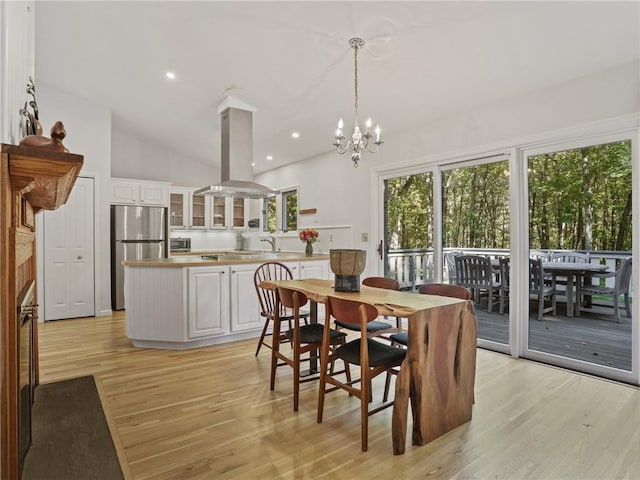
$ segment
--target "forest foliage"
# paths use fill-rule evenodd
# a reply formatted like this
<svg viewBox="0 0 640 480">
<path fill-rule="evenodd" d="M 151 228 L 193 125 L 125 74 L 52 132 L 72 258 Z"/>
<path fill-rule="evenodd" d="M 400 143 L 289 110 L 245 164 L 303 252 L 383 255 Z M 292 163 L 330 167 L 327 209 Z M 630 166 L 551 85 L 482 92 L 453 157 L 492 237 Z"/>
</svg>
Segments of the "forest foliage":
<svg viewBox="0 0 640 480">
<path fill-rule="evenodd" d="M 530 248 L 541 249 L 567 249 L 624 251 L 631 250 L 632 193 L 631 170 L 631 141 L 610 143 L 528 157 L 529 220 Z M 443 227 L 443 247 L 508 249 L 510 244 L 509 169 L 507 160 L 491 163 L 442 171 Z M 389 249 L 412 249 L 433 248 L 433 172 L 423 174 L 392 178 L 385 181 L 387 245 Z"/>
</svg>

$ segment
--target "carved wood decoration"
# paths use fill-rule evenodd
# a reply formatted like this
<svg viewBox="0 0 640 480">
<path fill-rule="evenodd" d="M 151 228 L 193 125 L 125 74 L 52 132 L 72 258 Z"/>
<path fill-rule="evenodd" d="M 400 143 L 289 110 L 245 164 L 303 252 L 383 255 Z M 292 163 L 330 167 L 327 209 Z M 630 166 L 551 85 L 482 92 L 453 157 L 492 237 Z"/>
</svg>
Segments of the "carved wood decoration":
<svg viewBox="0 0 640 480">
<path fill-rule="evenodd" d="M 36 278 L 35 240 L 35 213 L 43 209 L 54 210 L 66 202 L 83 163 L 83 156 L 52 151 L 37 148 L 2 144 L 0 160 L 0 363 L 1 375 L 0 398 L 0 479 L 18 479 L 20 475 L 19 442 L 19 389 L 17 297 L 23 286 Z M 35 384 L 38 383 L 37 321 L 33 323 Z"/>
</svg>

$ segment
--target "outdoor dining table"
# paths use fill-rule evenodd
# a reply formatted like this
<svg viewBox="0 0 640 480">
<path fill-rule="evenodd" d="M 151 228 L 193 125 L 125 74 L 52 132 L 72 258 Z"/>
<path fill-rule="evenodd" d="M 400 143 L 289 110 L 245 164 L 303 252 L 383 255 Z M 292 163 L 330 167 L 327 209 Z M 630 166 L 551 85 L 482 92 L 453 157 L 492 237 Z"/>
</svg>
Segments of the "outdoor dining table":
<svg viewBox="0 0 640 480">
<path fill-rule="evenodd" d="M 310 322 L 317 321 L 317 303 L 323 303 L 331 296 L 368 303 L 376 307 L 380 315 L 408 317 L 408 341 L 407 354 L 397 376 L 392 421 L 393 454 L 403 454 L 405 449 L 409 400 L 411 405 L 413 423 L 412 438 L 413 445 L 422 445 L 471 420 L 473 403 L 476 362 L 477 322 L 473 302 L 453 298 L 389 290 L 365 286 L 361 286 L 359 292 L 338 292 L 334 290 L 332 280 L 305 279 L 265 282 L 273 286 L 287 288 L 302 292 L 311 300 Z"/>
<path fill-rule="evenodd" d="M 551 273 L 554 277 L 563 276 L 567 278 L 566 292 L 567 304 L 567 317 L 574 317 L 574 303 L 581 300 L 574 295 L 574 293 L 580 285 L 586 275 L 590 273 L 604 272 L 608 270 L 608 265 L 595 264 L 586 262 L 561 262 L 543 261 L 542 266 L 545 273 Z"/>
</svg>

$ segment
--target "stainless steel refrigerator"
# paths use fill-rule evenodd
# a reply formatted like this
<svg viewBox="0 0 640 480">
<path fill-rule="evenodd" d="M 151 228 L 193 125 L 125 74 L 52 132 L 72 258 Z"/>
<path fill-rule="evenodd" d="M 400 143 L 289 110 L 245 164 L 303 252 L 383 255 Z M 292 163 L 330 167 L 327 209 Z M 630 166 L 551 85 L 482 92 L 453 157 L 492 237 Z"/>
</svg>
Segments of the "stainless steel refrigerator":
<svg viewBox="0 0 640 480">
<path fill-rule="evenodd" d="M 112 205 L 111 210 L 111 283 L 112 309 L 117 310 L 125 309 L 124 286 L 124 267 L 121 262 L 128 260 L 154 259 L 167 257 L 167 209 L 162 207 L 145 207 L 118 205 Z"/>
</svg>

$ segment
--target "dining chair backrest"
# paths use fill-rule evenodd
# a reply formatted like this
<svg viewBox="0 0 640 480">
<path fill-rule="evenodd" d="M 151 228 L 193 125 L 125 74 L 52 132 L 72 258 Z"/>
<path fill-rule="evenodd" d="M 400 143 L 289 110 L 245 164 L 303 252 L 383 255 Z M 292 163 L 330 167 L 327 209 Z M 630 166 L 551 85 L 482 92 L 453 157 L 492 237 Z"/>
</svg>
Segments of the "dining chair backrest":
<svg viewBox="0 0 640 480">
<path fill-rule="evenodd" d="M 254 273 L 254 283 L 259 300 L 262 316 L 271 317 L 275 314 L 276 300 L 275 290 L 261 287 L 260 284 L 263 282 L 285 280 L 292 280 L 293 276 L 289 268 L 285 265 L 279 262 L 266 262 L 256 269 Z"/>
<path fill-rule="evenodd" d="M 539 250 L 531 249 L 529 253 L 529 257 L 535 259 L 539 258 L 540 259 L 544 261 L 548 260 L 549 256 L 548 252 L 546 252 Z"/>
<path fill-rule="evenodd" d="M 504 257 L 499 260 L 499 266 L 501 287 L 508 290 L 510 286 L 510 257 Z"/>
<path fill-rule="evenodd" d="M 590 255 L 572 251 L 560 251 L 558 252 L 552 252 L 549 258 L 549 260 L 553 262 L 576 263 L 589 263 L 589 256 Z"/>
<path fill-rule="evenodd" d="M 390 290 L 400 290 L 400 283 L 395 279 L 384 277 L 366 277 L 362 282 L 363 285 Z"/>
<path fill-rule="evenodd" d="M 544 271 L 542 265 L 542 259 L 538 258 L 537 259 L 531 258 L 529 260 L 529 289 L 530 293 L 536 293 L 539 291 L 544 289 L 544 284 L 545 280 Z"/>
<path fill-rule="evenodd" d="M 464 253 L 459 250 L 453 250 L 446 253 L 445 256 L 446 264 L 448 273 L 449 283 L 451 284 L 455 283 L 456 277 L 456 270 L 455 257 Z"/>
<path fill-rule="evenodd" d="M 378 318 L 378 310 L 372 305 L 350 300 L 343 299 L 339 299 L 329 296 L 327 299 L 327 303 L 329 307 L 327 310 L 327 316 L 333 316 L 336 320 L 355 325 L 361 324 L 361 319 L 368 323 Z M 361 318 L 362 312 L 364 312 L 364 316 Z M 366 336 L 366 324 L 364 327 Z"/>
<path fill-rule="evenodd" d="M 279 303 L 284 307 L 291 309 L 295 311 L 301 307 L 307 304 L 308 298 L 304 293 L 282 287 L 277 288 Z"/>
<path fill-rule="evenodd" d="M 469 288 L 480 287 L 492 284 L 492 272 L 490 260 L 486 257 L 477 255 L 459 255 L 455 257 L 456 271 L 456 284 Z"/>
<path fill-rule="evenodd" d="M 422 285 L 418 290 L 420 294 L 436 295 L 462 299 L 467 300 L 471 300 L 471 292 L 465 287 L 458 285 L 433 283 Z"/>
<path fill-rule="evenodd" d="M 615 287 L 617 291 L 621 293 L 625 292 L 629 289 L 630 285 L 632 269 L 632 257 L 627 258 L 621 263 L 616 272 Z"/>
</svg>

